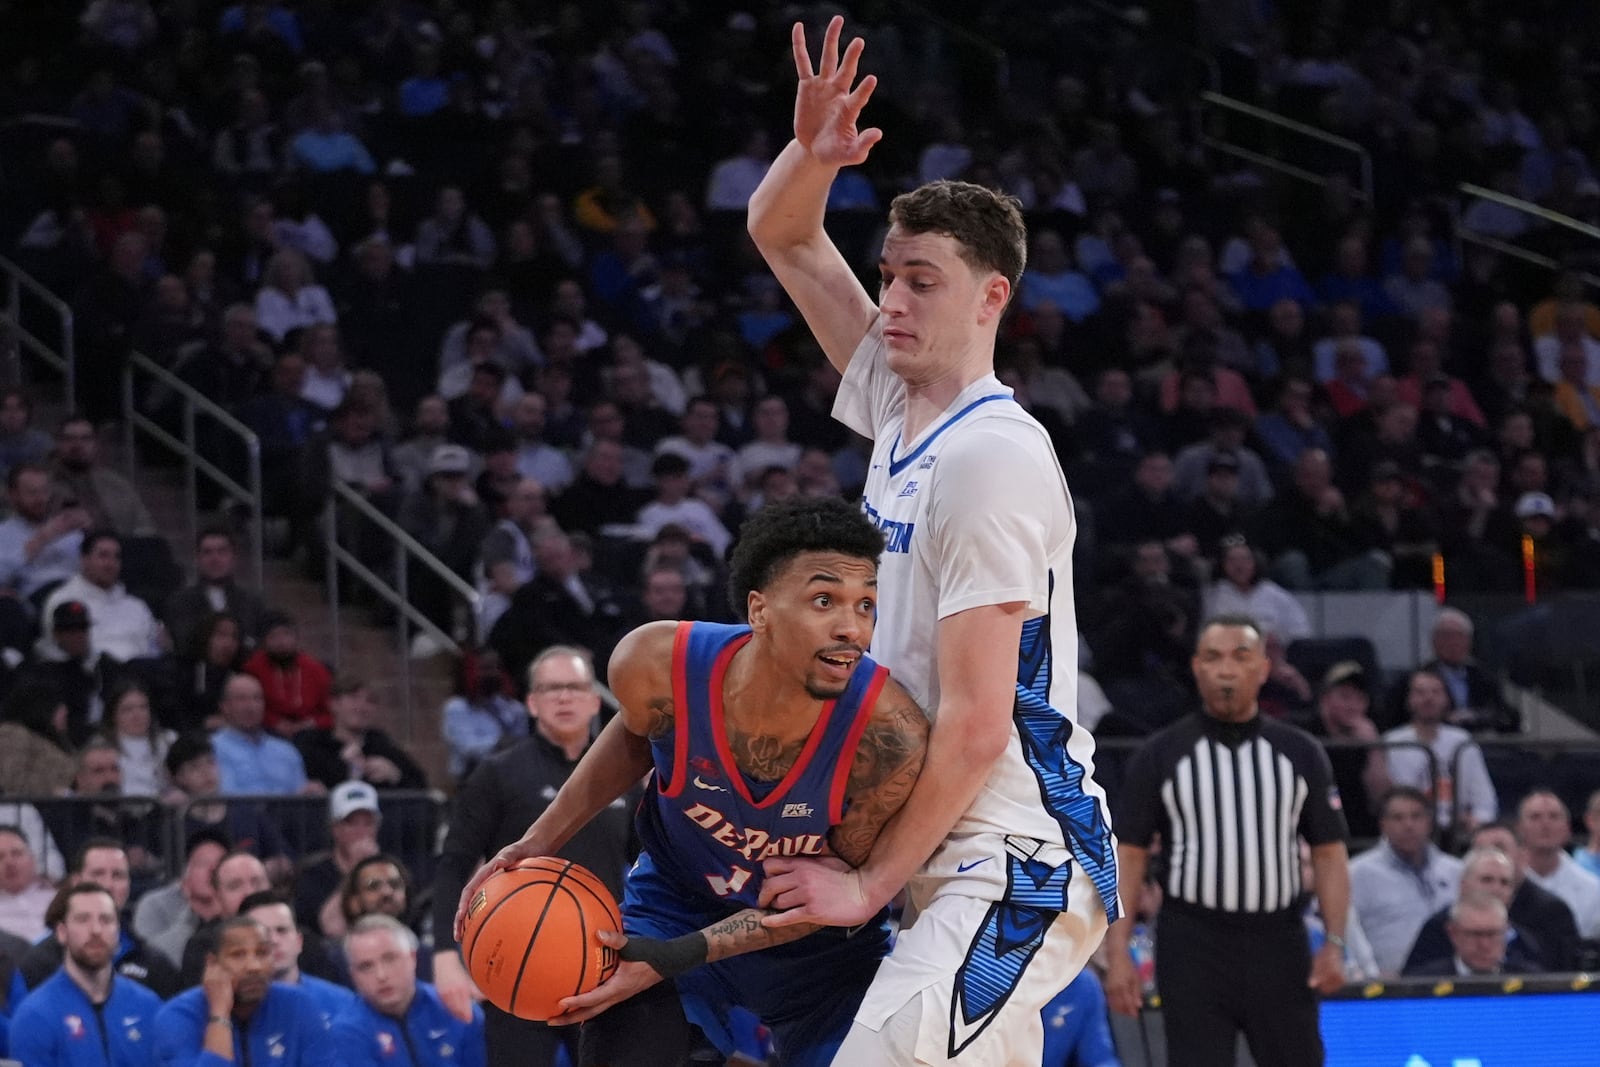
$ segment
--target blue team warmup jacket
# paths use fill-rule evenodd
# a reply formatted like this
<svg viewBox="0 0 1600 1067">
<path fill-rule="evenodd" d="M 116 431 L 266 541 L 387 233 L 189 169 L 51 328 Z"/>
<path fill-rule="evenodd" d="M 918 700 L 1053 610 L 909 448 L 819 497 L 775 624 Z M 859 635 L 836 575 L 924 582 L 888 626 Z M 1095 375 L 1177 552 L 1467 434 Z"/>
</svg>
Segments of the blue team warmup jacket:
<svg viewBox="0 0 1600 1067">
<path fill-rule="evenodd" d="M 297 987 L 275 982 L 247 1024 L 234 1026 L 234 1057 L 231 1067 L 334 1067 L 337 1063 L 324 1019 L 314 998 Z M 209 1011 L 203 987 L 195 987 L 170 1000 L 161 1011 L 157 1021 L 159 1064 L 163 1067 L 229 1067 L 227 1060 L 202 1050 Z"/>
<path fill-rule="evenodd" d="M 481 1009 L 474 1005 L 472 1023 L 463 1023 L 448 1011 L 432 985 L 418 981 L 414 999 L 403 1020 L 381 1014 L 357 996 L 333 1021 L 333 1042 L 339 1067 L 485 1067 L 486 1059 L 484 1018 Z"/>
<path fill-rule="evenodd" d="M 156 1019 L 163 1005 L 158 995 L 132 980 L 113 973 L 108 1000 L 97 1008 L 63 968 L 37 987 L 16 1009 L 11 1026 L 11 1057 L 30 1067 L 153 1067 L 156 1063 Z"/>
</svg>

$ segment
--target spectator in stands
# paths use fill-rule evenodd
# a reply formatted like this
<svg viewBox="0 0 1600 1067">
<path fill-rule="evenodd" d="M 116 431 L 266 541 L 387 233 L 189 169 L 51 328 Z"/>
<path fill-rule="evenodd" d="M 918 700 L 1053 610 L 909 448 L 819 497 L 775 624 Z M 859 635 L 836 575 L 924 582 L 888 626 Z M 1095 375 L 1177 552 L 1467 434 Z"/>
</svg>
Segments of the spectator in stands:
<svg viewBox="0 0 1600 1067">
<path fill-rule="evenodd" d="M 486 434 L 482 444 L 482 469 L 471 485 L 486 517 L 492 519 L 521 478 L 516 468 L 517 447 L 516 438 L 509 428 L 499 425 Z"/>
<path fill-rule="evenodd" d="M 303 526 L 307 519 L 307 503 L 304 499 L 304 479 L 309 446 L 323 419 L 322 413 L 301 397 L 306 361 L 297 351 L 280 354 L 273 366 L 270 391 L 252 398 L 239 412 L 240 418 L 260 439 L 263 486 L 263 510 L 267 515 L 289 519 L 295 544 L 305 537 Z"/>
<path fill-rule="evenodd" d="M 20 599 L 29 600 L 77 573 L 83 532 L 91 523 L 90 513 L 82 505 L 52 509 L 50 473 L 45 467 L 29 460 L 11 466 L 6 477 L 12 513 L 0 526 L 0 586 L 13 591 Z"/>
<path fill-rule="evenodd" d="M 107 655 L 121 663 L 152 657 L 160 653 L 164 635 L 148 604 L 128 592 L 122 583 L 122 542 L 118 535 L 104 528 L 88 530 L 81 540 L 79 572 L 61 584 L 45 599 L 42 614 L 53 621 L 56 608 L 73 601 L 87 608 L 92 655 Z M 49 633 L 40 638 L 37 650 L 42 657 L 59 660 L 67 655 Z"/>
<path fill-rule="evenodd" d="M 266 188 L 280 171 L 283 158 L 283 138 L 279 127 L 271 119 L 270 106 L 266 95 L 257 89 L 239 94 L 235 122 L 217 131 L 210 160 L 212 172 L 248 191 L 258 192 Z"/>
<path fill-rule="evenodd" d="M 190 644 L 180 652 L 172 704 L 163 710 L 162 722 L 180 734 L 218 728 L 221 724 L 218 708 L 224 685 L 228 677 L 240 670 L 244 660 L 243 628 L 234 616 L 219 613 L 204 616 L 196 627 Z"/>
<path fill-rule="evenodd" d="M 1313 448 L 1302 453 L 1295 467 L 1294 485 L 1260 515 L 1258 540 L 1272 561 L 1272 576 L 1288 589 L 1383 589 L 1388 585 L 1389 562 L 1377 554 L 1364 551 L 1356 539 L 1351 517 L 1342 493 L 1332 482 L 1332 463 L 1327 453 Z"/>
<path fill-rule="evenodd" d="M 502 429 L 500 413 L 504 407 L 513 404 L 522 395 L 520 389 L 504 367 L 492 360 L 471 365 L 470 379 L 465 392 L 448 401 L 449 421 L 448 440 L 480 453 L 487 439 Z"/>
<path fill-rule="evenodd" d="M 59 604 L 46 616 L 51 640 L 65 657 L 61 659 L 47 659 L 36 655 L 17 673 L 15 687 L 39 686 L 51 691 L 68 709 L 67 739 L 76 744 L 92 735 L 95 721 L 103 717 L 103 696 L 123 669 L 110 655 L 95 652 L 91 646 L 89 613 L 81 601 L 66 601 Z"/>
<path fill-rule="evenodd" d="M 261 682 L 252 674 L 240 673 L 231 677 L 225 685 L 219 709 L 224 725 L 215 734 L 213 740 L 222 793 L 274 795 L 319 794 L 325 791 L 321 783 L 307 780 L 302 758 L 292 744 L 264 728 L 265 704 Z"/>
<path fill-rule="evenodd" d="M 0 388 L 0 469 L 8 474 L 13 467 L 23 463 L 44 464 L 54 446 L 49 435 L 32 425 L 34 410 L 32 398 L 27 391 L 19 387 Z"/>
<path fill-rule="evenodd" d="M 274 892 L 253 893 L 241 903 L 239 915 L 255 920 L 265 930 L 271 947 L 273 982 L 298 987 L 312 996 L 326 1024 L 331 1025 L 331 1020 L 340 1013 L 353 998 L 349 988 L 302 970 L 301 959 L 311 948 L 298 925 L 291 906 Z M 319 943 L 315 951 L 323 951 Z"/>
<path fill-rule="evenodd" d="M 1105 499 L 1101 524 L 1106 543 L 1114 545 L 1130 545 L 1149 540 L 1159 540 L 1169 551 L 1186 558 L 1193 558 L 1199 551 L 1198 541 L 1186 530 L 1184 507 L 1173 488 L 1173 463 L 1167 452 L 1153 451 L 1142 455 L 1133 471 L 1132 484 Z"/>
<path fill-rule="evenodd" d="M 1526 853 L 1526 878 L 1562 899 L 1573 914 L 1579 936 L 1586 939 L 1600 939 L 1600 879 L 1586 870 L 1565 850 L 1571 836 L 1571 818 L 1566 805 L 1554 792 L 1547 789 L 1535 789 L 1522 799 L 1517 811 L 1517 827 Z"/>
<path fill-rule="evenodd" d="M 174 731 L 162 727 L 153 715 L 148 690 L 135 682 L 125 682 L 112 691 L 105 702 L 106 718 L 104 733 L 116 754 L 120 777 L 121 791 L 124 795 L 157 797 L 165 793 L 169 784 L 165 769 L 166 755 L 177 735 Z"/>
<path fill-rule="evenodd" d="M 1360 351 L 1362 359 L 1361 379 L 1368 381 L 1390 370 L 1389 360 L 1383 346 L 1375 339 L 1363 333 L 1362 313 L 1359 303 L 1347 302 L 1334 305 L 1330 317 L 1330 334 L 1316 341 L 1313 351 L 1316 381 L 1327 384 L 1337 377 L 1336 358 L 1338 350 L 1353 346 Z"/>
<path fill-rule="evenodd" d="M 68 730 L 68 708 L 54 689 L 41 684 L 25 684 L 13 689 L 0 704 L 0 781 L 6 794 L 29 797 L 54 796 L 65 790 L 72 780 L 76 770 Z"/>
<path fill-rule="evenodd" d="M 709 501 L 715 506 L 726 499 L 730 485 L 730 474 L 735 456 L 733 449 L 716 439 L 719 421 L 719 411 L 715 401 L 705 396 L 698 396 L 690 400 L 680 421 L 680 433 L 661 440 L 656 446 L 656 454 L 674 453 L 683 457 L 690 464 L 690 476 L 696 494 Z"/>
<path fill-rule="evenodd" d="M 489 528 L 488 519 L 468 479 L 472 460 L 467 448 L 459 444 L 442 444 L 435 449 L 424 484 L 400 502 L 399 525 L 463 580 L 471 581 L 473 568 Z M 413 557 L 409 562 L 409 587 L 412 603 L 436 626 L 448 633 L 453 629 L 455 595 L 441 577 Z"/>
<path fill-rule="evenodd" d="M 1587 327 L 1587 305 L 1576 302 L 1567 302 L 1558 306 L 1553 315 L 1550 332 L 1536 333 L 1533 345 L 1535 364 L 1539 377 L 1548 382 L 1560 382 L 1564 377 L 1559 368 L 1563 352 L 1581 353 L 1583 370 L 1582 380 L 1589 385 L 1600 385 L 1600 342 Z"/>
<path fill-rule="evenodd" d="M 394 856 L 379 853 L 360 859 L 343 879 L 338 916 L 324 916 L 325 920 L 333 919 L 332 936 L 340 936 L 363 917 L 375 914 L 385 915 L 405 923 L 409 928 L 416 929 L 424 922 L 424 916 L 413 909 L 414 896 L 410 872 L 402 862 Z M 419 960 L 421 975 L 432 978 L 432 950 L 425 948 Z"/>
<path fill-rule="evenodd" d="M 43 918 L 55 893 L 54 887 L 40 874 L 32 846 L 21 830 L 14 826 L 0 826 L 0 930 L 22 938 L 30 943 L 37 941 L 49 931 Z"/>
<path fill-rule="evenodd" d="M 87 1061 L 81 1047 L 94 1039 L 87 1030 L 92 1025 L 98 1029 L 100 1063 L 122 1067 L 154 1063 L 153 1048 L 162 996 L 122 973 L 114 964 L 121 931 L 117 904 L 106 888 L 86 882 L 63 892 L 60 901 L 61 914 L 55 928 L 57 968 L 15 1011 L 10 1052 L 31 1067 L 70 1067 Z"/>
<path fill-rule="evenodd" d="M 629 487 L 624 480 L 624 448 L 618 441 L 597 439 L 587 447 L 578 478 L 557 498 L 552 507 L 552 513 L 563 530 L 597 533 L 612 525 L 628 526 L 633 523 L 639 510 L 650 498 L 648 491 Z"/>
<path fill-rule="evenodd" d="M 174 651 L 195 648 L 196 632 L 208 616 L 225 613 L 236 622 L 240 631 L 236 636 L 244 648 L 251 648 L 259 635 L 264 608 L 260 596 L 237 582 L 238 540 L 229 528 L 220 525 L 204 527 L 196 539 L 195 582 L 173 593 L 164 606 L 162 617 Z"/>
<path fill-rule="evenodd" d="M 1205 491 L 1212 458 L 1225 455 L 1236 461 L 1238 477 L 1237 503 L 1248 509 L 1266 505 L 1273 499 L 1274 490 L 1261 457 L 1244 443 L 1250 419 L 1233 408 L 1219 407 L 1212 410 L 1208 420 L 1209 438 L 1180 449 L 1173 461 L 1173 488 L 1181 500 L 1192 501 Z"/>
<path fill-rule="evenodd" d="M 1419 790 L 1435 804 L 1437 822 L 1442 829 L 1471 830 L 1496 818 L 1497 797 L 1481 752 L 1466 731 L 1445 721 L 1451 706 L 1448 688 L 1438 674 L 1428 669 L 1419 669 L 1408 675 L 1406 703 L 1409 723 L 1384 732 L 1383 740 L 1392 746 L 1385 752 L 1390 782 Z"/>
<path fill-rule="evenodd" d="M 514 594 L 510 606 L 490 634 L 489 644 L 497 650 L 508 671 L 518 676 L 543 649 L 556 644 L 571 644 L 591 650 L 599 663 L 606 661 L 616 640 L 621 636 L 621 607 L 583 576 L 571 536 L 563 532 L 552 532 L 535 543 L 536 575 Z"/>
<path fill-rule="evenodd" d="M 202 923 L 217 916 L 218 906 L 211 878 L 216 865 L 229 850 L 230 842 L 220 830 L 208 829 L 191 834 L 187 841 L 185 867 L 177 880 L 147 893 L 140 898 L 133 914 L 132 931 L 175 968 L 181 963 L 184 946 Z"/>
<path fill-rule="evenodd" d="M 405 1044 L 417 1067 L 447 1067 L 456 1063 L 477 1064 L 485 1063 L 485 1024 L 482 1010 L 474 1005 L 466 1021 L 457 1017 L 431 985 L 418 979 L 420 973 L 417 935 L 403 924 L 386 915 L 369 915 L 356 922 L 344 942 L 358 999 L 335 1020 L 330 1038 L 341 1060 L 353 1064 L 382 1061 L 388 1051 Z"/>
<path fill-rule="evenodd" d="M 390 452 L 390 462 L 396 470 L 402 494 L 411 492 L 422 485 L 427 476 L 433 453 L 438 446 L 448 443 L 447 434 L 450 423 L 450 411 L 444 399 L 435 394 L 430 394 L 418 400 L 412 422 L 411 434 Z"/>
<path fill-rule="evenodd" d="M 446 702 L 441 713 L 441 735 L 449 747 L 448 774 L 458 782 L 464 781 L 479 762 L 511 740 L 526 736 L 528 729 L 528 716 L 525 709 L 513 697 L 512 685 L 494 648 L 486 648 L 479 652 L 474 664 L 462 667 L 457 693 Z"/>
<path fill-rule="evenodd" d="M 314 281 L 309 262 L 304 254 L 291 248 L 279 248 L 268 261 L 263 276 L 263 283 L 255 298 L 255 307 L 259 328 L 269 336 L 275 344 L 283 344 L 290 332 L 318 324 L 329 324 L 337 322 L 337 314 L 327 290 Z"/>
<path fill-rule="evenodd" d="M 547 515 L 545 488 L 531 477 L 523 477 L 498 508 L 498 521 L 483 539 L 476 570 L 482 575 L 477 585 L 483 598 L 477 621 L 478 633 L 486 635 L 504 612 L 516 590 L 532 578 L 536 570 L 533 545 L 541 530 L 552 527 L 555 521 Z"/>
<path fill-rule="evenodd" d="M 1249 242 L 1249 258 L 1245 266 L 1231 277 L 1232 286 L 1245 310 L 1264 313 L 1281 299 L 1292 299 L 1304 305 L 1313 304 L 1315 297 L 1304 277 L 1292 263 L 1286 260 L 1282 239 L 1278 229 L 1263 222 L 1251 231 Z"/>
<path fill-rule="evenodd" d="M 1264 574 L 1263 561 L 1249 542 L 1241 536 L 1230 536 L 1221 542 L 1219 576 L 1206 592 L 1203 611 L 1205 617 L 1220 615 L 1247 615 L 1262 625 L 1263 631 L 1275 634 L 1286 644 L 1313 635 L 1304 609 L 1294 597 Z"/>
<path fill-rule="evenodd" d="M 172 786 L 165 799 L 182 810 L 182 831 L 187 838 L 206 830 L 213 830 L 223 836 L 230 845 L 254 850 L 267 857 L 273 871 L 288 871 L 287 849 L 281 834 L 259 805 L 221 799 L 221 774 L 212 741 L 203 732 L 179 736 L 168 752 L 166 764 Z"/>
<path fill-rule="evenodd" d="M 512 427 L 517 436 L 517 469 L 524 477 L 533 479 L 550 492 L 558 494 L 573 482 L 574 474 L 570 460 L 564 451 L 551 445 L 545 438 L 547 403 L 541 393 L 528 392 L 518 401 L 512 411 Z"/>
<path fill-rule="evenodd" d="M 199 926 L 184 947 L 180 972 L 186 986 L 197 985 L 206 962 L 205 957 L 214 947 L 220 926 L 239 914 L 241 903 L 252 894 L 271 890 L 271 880 L 266 867 L 256 855 L 236 847 L 219 859 L 212 873 L 211 881 L 217 902 L 218 917 Z"/>
<path fill-rule="evenodd" d="M 1572 911 L 1561 898 L 1541 887 L 1527 877 L 1527 853 L 1514 820 L 1502 819 L 1478 828 L 1469 839 L 1470 848 L 1493 848 L 1508 856 L 1515 866 L 1515 889 L 1510 907 L 1511 919 L 1520 927 L 1529 931 L 1543 950 L 1552 970 L 1567 971 L 1577 970 L 1579 939 Z"/>
<path fill-rule="evenodd" d="M 127 913 L 131 890 L 129 855 L 123 843 L 113 838 L 91 838 L 80 847 L 67 877 L 50 910 L 57 913 L 68 902 L 69 887 L 88 885 L 101 889 L 111 897 L 120 923 Z M 179 992 L 177 968 L 159 952 L 145 945 L 130 927 L 122 925 L 111 941 L 111 964 L 118 975 L 139 982 L 165 1000 Z M 53 933 L 33 946 L 19 964 L 18 971 L 29 989 L 34 989 L 47 980 L 63 963 L 63 947 L 72 948 L 71 942 L 62 940 L 62 921 L 59 915 L 46 917 Z"/>
<path fill-rule="evenodd" d="M 328 812 L 331 850 L 304 859 L 296 876 L 294 887 L 294 910 L 300 924 L 336 937 L 342 922 L 342 891 L 347 875 L 362 860 L 379 852 L 377 836 L 382 819 L 377 791 L 372 785 L 361 781 L 342 782 L 330 791 Z"/>
<path fill-rule="evenodd" d="M 1398 975 L 1421 927 L 1431 914 L 1454 898 L 1461 875 L 1461 861 L 1439 850 L 1431 841 L 1432 822 L 1430 797 L 1416 789 L 1402 785 L 1393 787 L 1380 798 L 1378 806 L 1381 842 L 1350 862 L 1352 904 L 1367 935 L 1382 973 L 1386 976 Z"/>
<path fill-rule="evenodd" d="M 416 261 L 419 266 L 452 266 L 486 271 L 493 265 L 496 254 L 496 245 L 492 232 L 479 216 L 469 211 L 461 186 L 453 183 L 443 185 L 437 193 L 434 213 L 419 224 L 415 235 Z"/>
<path fill-rule="evenodd" d="M 133 485 L 124 476 L 100 463 L 97 439 L 93 423 L 85 418 L 70 415 L 58 426 L 51 475 L 53 480 L 52 511 L 81 506 L 88 511 L 92 525 L 109 529 L 122 536 L 144 536 L 159 533 L 153 520 Z"/>
<path fill-rule="evenodd" d="M 704 616 L 703 605 L 691 603 L 689 586 L 680 567 L 664 562 L 659 562 L 644 569 L 644 578 L 635 613 L 628 621 L 629 630 L 653 621 L 696 619 Z"/>
<path fill-rule="evenodd" d="M 262 619 L 261 646 L 244 663 L 243 673 L 257 681 L 264 699 L 264 726 L 281 737 L 292 737 L 301 730 L 330 727 L 332 722 L 328 704 L 332 675 L 321 662 L 301 649 L 298 625 L 283 612 L 268 612 Z M 224 757 L 224 781 L 227 782 L 227 761 Z"/>
<path fill-rule="evenodd" d="M 300 330 L 297 347 L 306 360 L 307 370 L 302 382 L 301 397 L 321 410 L 331 413 L 343 403 L 351 384 L 351 374 L 345 364 L 338 328 L 330 323 L 315 323 Z"/>
<path fill-rule="evenodd" d="M 1328 754 L 1343 803 L 1343 810 L 1353 838 L 1370 838 L 1378 835 L 1376 800 L 1387 792 L 1390 785 L 1377 727 L 1369 714 L 1371 706 L 1370 682 L 1358 661 L 1346 660 L 1332 665 L 1321 680 L 1317 691 L 1316 714 L 1306 722 L 1306 730 L 1318 738 L 1343 744 L 1328 748 Z"/>
<path fill-rule="evenodd" d="M 1530 973 L 1533 969 L 1525 960 L 1509 955 L 1507 939 L 1511 929 L 1505 904 L 1488 892 L 1463 893 L 1450 908 L 1446 929 L 1454 954 L 1420 964 L 1407 970 L 1408 975 L 1467 977 Z"/>
<path fill-rule="evenodd" d="M 1587 797 L 1584 814 L 1584 823 L 1587 834 L 1587 840 L 1582 842 L 1574 849 L 1573 856 L 1580 867 L 1600 878 L 1600 788 Z"/>
<path fill-rule="evenodd" d="M 735 457 L 732 480 L 736 490 L 741 496 L 753 490 L 758 479 L 770 467 L 777 466 L 792 470 L 799 462 L 802 446 L 788 438 L 789 416 L 787 402 L 780 395 L 770 394 L 756 402 L 752 410 L 753 439 L 738 450 Z"/>
<path fill-rule="evenodd" d="M 1415 318 L 1430 310 L 1451 310 L 1452 298 L 1446 286 L 1433 276 L 1435 253 L 1433 243 L 1423 236 L 1410 238 L 1405 244 L 1399 272 L 1389 276 L 1384 283 L 1385 292 L 1401 313 Z"/>
<path fill-rule="evenodd" d="M 329 102 L 319 102 L 313 112 L 313 126 L 297 134 L 289 143 L 287 153 L 290 165 L 315 174 L 346 172 L 369 174 L 375 171 L 375 164 L 366 146 L 344 127 L 340 114 Z"/>
<path fill-rule="evenodd" d="M 1264 447 L 1263 459 L 1276 484 L 1288 483 L 1290 473 L 1303 452 L 1318 448 L 1333 455 L 1332 440 L 1323 426 L 1317 422 L 1311 411 L 1313 388 L 1310 382 L 1303 379 L 1284 377 L 1279 384 L 1276 406 L 1256 420 L 1253 431 Z"/>
<path fill-rule="evenodd" d="M 327 1029 L 314 998 L 299 988 L 272 982 L 272 947 L 266 933 L 257 921 L 239 916 L 219 924 L 214 943 L 208 947 L 196 972 L 213 975 L 213 980 L 179 995 L 161 1010 L 154 1030 L 162 1064 L 207 1062 L 222 1050 L 229 1053 L 224 1062 L 239 1054 L 253 1063 L 270 1063 L 284 1067 L 308 1067 L 335 1062 L 327 1045 Z"/>
<path fill-rule="evenodd" d="M 656 485 L 655 498 L 640 509 L 636 517 L 635 536 L 644 540 L 652 539 L 666 525 L 676 525 L 686 530 L 695 541 L 706 546 L 714 559 L 722 560 L 733 538 L 706 501 L 689 495 L 691 486 L 690 463 L 678 453 L 667 452 L 658 455 L 651 466 Z"/>
<path fill-rule="evenodd" d="M 492 325 L 495 329 L 495 347 L 483 352 L 481 357 L 490 357 L 516 375 L 522 375 L 540 366 L 544 360 L 532 332 L 517 320 L 510 295 L 504 287 L 494 286 L 482 290 L 473 307 L 473 316 L 454 323 L 445 333 L 439 352 L 439 370 L 441 380 L 455 369 L 476 362 L 472 357 L 471 332 L 479 326 Z"/>
<path fill-rule="evenodd" d="M 344 675 L 334 680 L 329 691 L 330 727 L 299 731 L 293 739 L 303 757 L 308 777 L 332 790 L 341 784 L 353 781 L 365 782 L 382 788 L 424 789 L 427 783 L 423 771 L 401 745 L 382 729 L 374 725 L 378 711 L 366 681 L 356 676 Z"/>
<path fill-rule="evenodd" d="M 1479 847 L 1464 855 L 1458 900 L 1477 895 L 1491 896 L 1509 910 L 1514 896 L 1516 883 L 1516 865 L 1498 849 Z M 1408 956 L 1402 973 L 1408 975 L 1423 973 L 1419 969 L 1442 959 L 1451 959 L 1453 945 L 1449 930 L 1450 908 L 1441 908 L 1423 925 Z M 1543 949 L 1532 935 L 1508 919 L 1505 947 L 1507 962 L 1519 965 L 1526 972 L 1548 971 L 1553 969 Z"/>
<path fill-rule="evenodd" d="M 1318 285 L 1318 297 L 1324 306 L 1335 306 L 1348 302 L 1355 304 L 1364 318 L 1374 320 L 1397 314 L 1398 310 L 1378 279 L 1369 269 L 1368 245 L 1365 239 L 1356 233 L 1341 238 L 1336 247 L 1333 268 Z"/>
<path fill-rule="evenodd" d="M 1474 624 L 1470 616 L 1456 608 L 1446 607 L 1439 610 L 1430 632 L 1430 642 L 1434 657 L 1421 666 L 1441 677 L 1449 693 L 1451 706 L 1449 722 L 1474 732 L 1491 729 L 1504 733 L 1515 733 L 1520 729 L 1517 712 L 1504 703 L 1498 682 L 1472 658 Z M 1398 686 L 1390 698 L 1397 711 L 1404 706 L 1405 692 Z"/>
</svg>

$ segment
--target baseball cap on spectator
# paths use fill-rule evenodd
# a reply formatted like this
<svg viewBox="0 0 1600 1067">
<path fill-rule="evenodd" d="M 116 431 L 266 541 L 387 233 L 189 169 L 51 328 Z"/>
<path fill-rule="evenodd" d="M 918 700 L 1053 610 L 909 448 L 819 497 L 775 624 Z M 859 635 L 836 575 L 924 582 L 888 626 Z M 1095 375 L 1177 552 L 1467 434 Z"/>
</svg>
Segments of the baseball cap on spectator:
<svg viewBox="0 0 1600 1067">
<path fill-rule="evenodd" d="M 1326 692 L 1342 685 L 1350 685 L 1365 692 L 1367 688 L 1367 679 L 1365 670 L 1357 660 L 1342 660 L 1329 667 L 1322 680 L 1321 691 Z"/>
<path fill-rule="evenodd" d="M 91 621 L 87 607 L 83 602 L 76 600 L 67 600 L 57 605 L 53 610 L 51 616 L 51 625 L 53 630 L 86 629 L 90 627 Z"/>
<path fill-rule="evenodd" d="M 1553 500 L 1548 494 L 1541 492 L 1528 492 L 1521 495 L 1516 502 L 1514 512 L 1517 519 L 1527 519 L 1537 517 L 1555 519 L 1556 511 Z"/>
<path fill-rule="evenodd" d="M 442 444 L 437 446 L 431 454 L 428 471 L 429 475 L 453 474 L 466 475 L 471 470 L 471 455 L 465 447 L 457 444 Z"/>
<path fill-rule="evenodd" d="M 370 783 L 354 780 L 341 783 L 329 794 L 329 817 L 331 822 L 340 822 L 356 812 L 367 811 L 378 814 L 380 809 L 377 791 Z"/>
</svg>

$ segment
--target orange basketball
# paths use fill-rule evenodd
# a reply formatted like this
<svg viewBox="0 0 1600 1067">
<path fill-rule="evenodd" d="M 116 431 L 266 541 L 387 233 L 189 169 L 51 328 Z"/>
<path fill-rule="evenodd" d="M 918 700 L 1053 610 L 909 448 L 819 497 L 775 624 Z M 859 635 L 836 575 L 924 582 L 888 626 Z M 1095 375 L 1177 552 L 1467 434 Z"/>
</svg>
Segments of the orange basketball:
<svg viewBox="0 0 1600 1067">
<path fill-rule="evenodd" d="M 492 875 L 469 904 L 463 932 L 462 951 L 469 972 L 487 999 L 503 1011 L 525 1019 L 542 1021 L 560 1014 L 560 1000 L 594 989 L 617 969 L 617 952 L 598 941 L 599 930 L 621 931 L 621 915 L 609 890 L 596 876 L 578 864 L 553 857 L 539 857 Z"/>
</svg>

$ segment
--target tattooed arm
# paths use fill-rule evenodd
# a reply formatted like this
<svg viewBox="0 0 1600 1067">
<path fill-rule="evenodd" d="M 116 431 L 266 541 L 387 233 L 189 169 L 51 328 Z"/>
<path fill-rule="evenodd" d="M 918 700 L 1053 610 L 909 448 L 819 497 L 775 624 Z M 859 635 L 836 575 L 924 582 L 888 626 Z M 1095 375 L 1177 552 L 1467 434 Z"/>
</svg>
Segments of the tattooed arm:
<svg viewBox="0 0 1600 1067">
<path fill-rule="evenodd" d="M 902 808 L 923 767 L 930 727 L 924 712 L 892 678 L 884 687 L 858 745 L 846 789 L 847 810 L 841 822 L 830 833 L 829 842 L 834 853 L 854 868 L 863 865 L 883 828 Z"/>
</svg>

